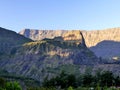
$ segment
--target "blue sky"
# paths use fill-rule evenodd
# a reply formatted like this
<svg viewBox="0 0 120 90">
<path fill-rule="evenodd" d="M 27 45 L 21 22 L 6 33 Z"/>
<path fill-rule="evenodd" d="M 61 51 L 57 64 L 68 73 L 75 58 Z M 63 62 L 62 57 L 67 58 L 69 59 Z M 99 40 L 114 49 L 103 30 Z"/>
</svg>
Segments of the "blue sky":
<svg viewBox="0 0 120 90">
<path fill-rule="evenodd" d="M 0 0 L 0 27 L 8 28 L 17 32 L 25 28 L 38 29 L 49 29 L 47 30 L 56 29 L 75 29 L 86 30 L 103 29 L 115 27 L 120 27 L 120 0 Z"/>
</svg>

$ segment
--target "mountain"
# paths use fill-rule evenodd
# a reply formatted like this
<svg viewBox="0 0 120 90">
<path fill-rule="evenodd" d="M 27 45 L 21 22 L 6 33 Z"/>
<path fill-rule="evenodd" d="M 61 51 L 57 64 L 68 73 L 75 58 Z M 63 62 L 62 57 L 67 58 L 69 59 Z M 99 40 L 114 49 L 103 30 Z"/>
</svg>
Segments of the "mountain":
<svg viewBox="0 0 120 90">
<path fill-rule="evenodd" d="M 83 31 L 82 33 L 85 39 L 86 44 L 90 49 L 91 50 L 99 57 L 105 58 L 112 59 L 115 57 L 119 57 L 118 58 L 120 57 L 119 49 L 120 51 L 119 47 L 120 49 L 120 43 L 119 45 L 120 41 L 120 35 L 119 37 L 120 33 L 120 28 L 111 28 L 109 29 L 101 30 L 87 31 Z"/>
<path fill-rule="evenodd" d="M 104 57 L 104 58 L 118 60 L 120 59 L 120 51 L 119 53 L 120 49 L 120 42 L 113 41 L 109 40 L 105 40 L 100 42 L 95 46 L 91 47 L 90 46 L 90 50 L 91 50 L 96 53 L 97 56 L 100 57 Z M 115 58 L 116 58 L 117 59 L 115 59 Z"/>
<path fill-rule="evenodd" d="M 98 65 L 99 61 L 97 57 L 95 56 L 93 52 L 89 50 L 86 46 L 84 38 L 81 32 L 82 31 L 71 30 L 73 31 L 62 31 L 66 33 L 63 33 L 62 36 L 56 37 L 52 39 L 45 38 L 45 39 L 37 41 L 33 41 L 18 34 L 15 34 L 17 33 L 5 29 L 1 29 L 0 31 L 4 34 L 1 38 L 2 41 L 0 41 L 1 45 L 3 42 L 8 43 L 8 45 L 12 45 L 11 49 L 8 51 L 11 53 L 5 52 L 4 55 L 0 56 L 1 60 L 0 61 L 0 69 L 4 70 L 9 73 L 13 73 L 15 75 L 20 75 L 36 79 L 36 80 L 41 81 L 47 76 L 50 77 L 52 77 L 59 74 L 62 70 L 64 70 L 69 73 L 73 73 L 77 75 L 79 73 L 84 71 L 86 67 L 84 68 L 83 66 L 92 66 Z M 9 58 L 6 58 L 7 55 L 9 55 Z M 2 46 L 5 48 L 6 48 L 6 46 Z"/>
<path fill-rule="evenodd" d="M 4 56 L 4 54 L 8 54 L 4 57 L 8 57 L 6 56 L 9 55 L 11 51 L 14 47 L 18 47 L 20 45 L 24 44 L 24 43 L 32 41 L 33 40 L 23 37 L 25 36 L 20 35 L 13 31 L 8 30 L 0 27 L 0 56 Z"/>
<path fill-rule="evenodd" d="M 119 43 L 120 41 L 120 28 L 109 28 L 111 29 L 99 30 L 87 31 L 83 30 L 81 31 L 85 40 L 86 46 L 92 51 L 99 57 L 105 58 L 109 58 L 111 59 L 115 57 L 119 57 L 120 56 L 119 53 L 120 55 L 119 50 L 119 44 L 116 44 L 114 42 L 118 42 Z M 26 29 L 21 31 L 20 30 L 20 34 L 25 36 L 25 37 L 29 38 L 33 40 L 41 40 L 45 38 L 53 38 L 57 36 L 64 36 L 62 35 L 70 30 L 36 30 Z M 106 44 L 101 42 L 107 41 L 109 40 L 112 43 L 107 42 L 109 43 L 106 42 Z M 76 30 L 79 31 L 81 30 Z M 100 47 L 99 45 L 100 42 Z M 113 44 L 112 42 L 113 41 Z M 107 47 L 108 46 L 110 47 Z"/>
</svg>

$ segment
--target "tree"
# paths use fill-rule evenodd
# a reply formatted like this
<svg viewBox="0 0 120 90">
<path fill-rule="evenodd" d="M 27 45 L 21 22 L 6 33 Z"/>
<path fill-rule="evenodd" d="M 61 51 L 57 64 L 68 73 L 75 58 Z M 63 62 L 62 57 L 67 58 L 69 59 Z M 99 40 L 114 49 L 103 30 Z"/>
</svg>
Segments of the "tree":
<svg viewBox="0 0 120 90">
<path fill-rule="evenodd" d="M 5 89 L 6 87 L 6 90 L 22 90 L 22 89 L 18 82 L 7 82 L 6 85 Z"/>
<path fill-rule="evenodd" d="M 93 84 L 94 78 L 91 74 L 85 74 L 83 77 L 83 86 L 87 86 L 85 87 L 91 86 L 92 82 Z"/>
<path fill-rule="evenodd" d="M 76 87 L 76 79 L 75 75 L 71 75 L 73 74 L 69 75 L 64 73 L 66 72 L 61 72 L 61 74 L 60 75 L 50 79 L 49 81 L 47 78 L 44 79 L 43 86 L 48 87 L 55 87 L 53 86 L 63 88 L 68 88 L 69 86 Z"/>
<path fill-rule="evenodd" d="M 74 89 L 70 86 L 69 85 L 68 90 L 72 90 Z"/>
<path fill-rule="evenodd" d="M 118 76 L 116 78 L 115 76 L 114 82 L 115 87 L 116 86 L 120 86 L 120 77 Z"/>
<path fill-rule="evenodd" d="M 102 86 L 112 86 L 113 84 L 114 77 L 112 72 L 108 71 L 106 71 L 102 73 L 101 76 L 101 81 L 100 79 L 101 83 L 100 81 L 101 85 Z"/>
<path fill-rule="evenodd" d="M 5 87 L 5 84 L 6 82 L 4 78 L 0 78 L 0 87 L 3 88 Z"/>
</svg>

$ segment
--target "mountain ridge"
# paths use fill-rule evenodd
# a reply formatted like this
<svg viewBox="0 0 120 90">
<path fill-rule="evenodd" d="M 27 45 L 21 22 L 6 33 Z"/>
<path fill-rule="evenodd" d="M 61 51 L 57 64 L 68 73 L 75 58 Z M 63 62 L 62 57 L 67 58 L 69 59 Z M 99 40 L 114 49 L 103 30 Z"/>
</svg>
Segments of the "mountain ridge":
<svg viewBox="0 0 120 90">
<path fill-rule="evenodd" d="M 111 44 L 111 48 L 111 50 L 106 51 L 106 52 L 108 56 L 103 56 L 105 55 L 101 56 L 103 55 L 97 53 L 97 49 L 99 49 L 102 54 L 102 52 L 105 54 L 103 50 L 105 49 L 104 46 L 105 48 L 105 43 L 103 46 L 102 44 L 101 51 L 99 46 L 98 48 L 97 45 L 97 44 L 105 40 L 116 41 L 116 42 L 120 42 L 120 38 L 119 36 L 120 32 L 120 28 L 119 27 L 117 28 L 111 28 L 100 30 L 93 30 L 89 31 L 81 30 L 74 30 L 77 31 L 81 31 L 81 32 L 83 36 L 87 47 L 91 49 L 98 57 L 108 58 L 113 56 L 113 57 L 116 56 L 115 51 L 112 51 L 115 49 L 112 49 L 113 48 Z M 27 38 L 31 38 L 33 40 L 41 40 L 45 38 L 53 38 L 57 36 L 63 36 L 63 34 L 69 31 L 72 31 L 70 30 L 58 30 L 60 31 L 54 30 L 56 31 L 52 30 L 36 30 L 38 31 L 31 29 L 33 30 L 29 29 L 29 35 L 25 34 L 26 32 L 26 30 L 25 30 L 19 33 L 21 34 L 27 37 Z M 94 47 L 95 47 L 96 45 L 96 48 L 91 48 Z M 119 48 L 117 51 L 118 53 Z M 110 54 L 111 53 L 113 54 Z M 111 55 L 108 55 L 109 54 Z M 114 53 L 114 56 L 113 55 Z"/>
<path fill-rule="evenodd" d="M 72 71 L 65 69 L 69 72 L 74 73 L 79 73 L 80 71 L 80 69 L 81 67 L 83 72 L 85 68 L 83 70 L 82 65 L 91 66 L 93 66 L 99 64 L 99 60 L 94 54 L 94 53 L 87 48 L 84 41 L 84 37 L 83 37 L 81 32 L 80 31 L 65 31 L 67 32 L 63 34 L 63 37 L 56 37 L 52 39 L 45 38 L 45 39 L 37 41 L 33 41 L 18 34 L 14 33 L 10 34 L 10 37 L 8 37 L 7 33 L 9 34 L 9 33 L 6 29 L 2 30 L 7 32 L 4 34 L 4 37 L 0 37 L 4 42 L 7 42 L 13 44 L 15 43 L 12 48 L 8 51 L 0 56 L 0 67 L 1 69 L 13 74 L 17 75 L 21 75 L 27 77 L 33 78 L 37 80 L 42 82 L 45 77 L 47 76 L 52 77 L 58 74 L 63 70 L 62 67 L 65 66 L 66 68 L 70 68 L 67 66 L 72 66 L 72 68 L 75 68 L 75 71 L 70 72 Z M 12 38 L 12 42 L 8 42 L 10 38 Z M 16 39 L 20 42 L 18 43 L 15 42 L 17 42 Z M 22 40 L 25 40 L 25 42 L 20 41 Z M 3 45 L 4 49 L 5 48 L 7 47 Z M 1 40 L 0 43 L 3 43 Z M 8 40 L 4 39 L 7 38 Z M 0 32 L 2 31 L 1 29 Z M 75 33 L 77 32 L 77 34 Z"/>
</svg>

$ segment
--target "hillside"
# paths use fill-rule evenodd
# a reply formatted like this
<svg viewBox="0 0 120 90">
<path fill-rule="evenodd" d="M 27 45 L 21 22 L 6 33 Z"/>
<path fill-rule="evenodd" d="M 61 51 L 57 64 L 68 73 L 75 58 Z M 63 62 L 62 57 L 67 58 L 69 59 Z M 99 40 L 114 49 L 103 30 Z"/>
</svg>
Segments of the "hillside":
<svg viewBox="0 0 120 90">
<path fill-rule="evenodd" d="M 81 69 L 84 73 L 85 68 L 82 67 L 82 65 L 92 66 L 97 65 L 99 60 L 98 59 L 94 54 L 94 53 L 89 50 L 86 46 L 81 32 L 79 31 L 73 31 L 75 30 L 68 32 L 67 32 L 63 34 L 63 37 L 56 37 L 53 39 L 47 39 L 47 38 L 43 40 L 25 43 L 21 45 L 18 47 L 13 48 L 11 51 L 12 53 L 9 54 L 10 57 L 6 59 L 7 58 L 2 57 L 2 58 L 0 61 L 0 68 L 10 73 L 14 73 L 16 75 L 20 75 L 36 79 L 37 80 L 41 81 L 47 76 L 52 77 L 59 74 L 62 70 L 66 70 L 67 72 L 76 74 L 76 76 L 78 72 L 79 74 Z M 14 38 L 15 40 L 11 40 L 13 41 L 17 40 Z M 10 36 L 13 37 L 13 36 L 14 35 Z M 18 33 L 17 35 L 19 36 Z M 77 32 L 77 34 L 75 33 Z M 24 38 L 23 36 L 22 38 Z"/>
<path fill-rule="evenodd" d="M 120 28 L 109 28 L 111 29 L 100 30 L 86 31 L 82 30 L 82 33 L 85 40 L 86 46 L 91 50 L 99 57 L 105 58 L 109 58 L 111 59 L 115 57 L 119 57 L 118 58 L 120 57 L 119 53 L 120 55 L 119 50 L 119 44 L 116 44 L 113 42 L 117 42 L 119 43 L 120 41 Z M 57 30 L 59 31 L 55 30 L 36 30 L 27 29 L 20 31 L 20 34 L 25 36 L 26 37 L 31 38 L 33 40 L 41 40 L 45 38 L 53 38 L 57 36 L 63 36 L 64 34 L 65 33 L 70 31 L 68 30 Z M 101 42 L 104 42 L 102 41 L 109 41 L 112 43 L 108 43 L 106 42 L 106 44 Z M 77 31 L 81 31 L 79 30 L 74 30 Z M 100 43 L 100 47 L 99 45 Z"/>
<path fill-rule="evenodd" d="M 118 57 L 119 59 L 120 55 L 119 51 L 120 49 L 120 43 L 119 45 L 120 41 L 120 35 L 119 37 L 120 33 L 120 28 L 113 28 L 109 29 L 102 30 L 88 31 L 84 31 L 82 32 L 85 39 L 86 44 L 90 49 L 91 50 L 99 57 L 113 59 L 111 58 Z"/>
<path fill-rule="evenodd" d="M 13 31 L 8 30 L 0 27 L 0 60 L 2 56 L 6 56 L 5 57 L 9 56 L 9 54 L 10 54 L 12 49 L 21 45 L 27 42 L 33 41 L 29 39 L 24 37 L 25 36 L 20 35 Z"/>
</svg>

